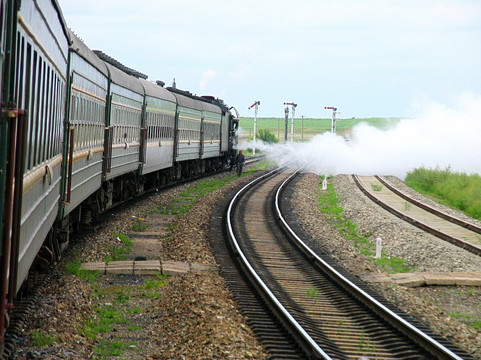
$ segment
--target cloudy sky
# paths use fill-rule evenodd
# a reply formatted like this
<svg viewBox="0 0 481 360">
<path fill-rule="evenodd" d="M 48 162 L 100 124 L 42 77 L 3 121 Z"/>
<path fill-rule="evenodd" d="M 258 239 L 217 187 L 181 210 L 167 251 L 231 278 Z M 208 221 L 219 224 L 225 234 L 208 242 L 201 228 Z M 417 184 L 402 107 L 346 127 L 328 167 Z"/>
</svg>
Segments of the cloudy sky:
<svg viewBox="0 0 481 360">
<path fill-rule="evenodd" d="M 298 102 L 296 116 L 330 117 L 331 113 L 324 106 L 338 106 L 341 117 L 412 116 L 427 103 L 435 102 L 450 107 L 468 93 L 475 97 L 481 94 L 481 1 L 477 0 L 259 0 L 180 0 L 176 1 L 156 0 L 58 0 L 68 25 L 93 49 L 101 50 L 128 66 L 149 75 L 149 80 L 164 80 L 169 86 L 175 76 L 178 87 L 200 95 L 208 94 L 220 97 L 238 109 L 242 116 L 253 116 L 253 110 L 246 109 L 256 100 L 260 100 L 259 116 L 283 116 L 283 102 Z"/>
</svg>

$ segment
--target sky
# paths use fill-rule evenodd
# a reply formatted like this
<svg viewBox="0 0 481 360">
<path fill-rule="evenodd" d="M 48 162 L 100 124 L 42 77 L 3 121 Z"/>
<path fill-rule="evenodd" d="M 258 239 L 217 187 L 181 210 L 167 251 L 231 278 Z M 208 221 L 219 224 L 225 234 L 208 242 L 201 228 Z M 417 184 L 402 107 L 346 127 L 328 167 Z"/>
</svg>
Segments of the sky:
<svg viewBox="0 0 481 360">
<path fill-rule="evenodd" d="M 457 106 L 464 96 L 481 96 L 481 0 L 280 0 L 180 0 L 176 1 L 154 0 L 58 0 L 68 26 L 92 49 L 103 51 L 125 65 L 148 75 L 150 81 L 163 80 L 169 86 L 175 77 L 177 87 L 199 95 L 213 95 L 236 107 L 242 116 L 254 117 L 254 110 L 247 108 L 255 101 L 260 101 L 258 117 L 284 117 L 284 102 L 297 102 L 296 117 L 330 118 L 332 112 L 323 106 L 337 106 L 339 118 L 388 117 L 415 117 L 434 103 L 449 107 Z"/>
<path fill-rule="evenodd" d="M 271 146 L 255 143 L 279 163 L 293 161 L 320 175 L 326 174 L 395 175 L 401 178 L 416 167 L 450 169 L 457 172 L 481 173 L 481 0 L 241 0 L 180 0 L 176 1 L 156 0 L 58 0 L 68 26 L 92 49 L 101 50 L 125 65 L 148 75 L 150 81 L 161 80 L 170 86 L 174 78 L 178 88 L 200 95 L 211 95 L 219 97 L 239 111 L 241 117 L 254 117 L 254 110 L 247 107 L 260 100 L 258 117 L 284 117 L 284 101 L 297 103 L 296 117 L 330 118 L 333 113 L 324 106 L 335 106 L 338 110 L 337 118 L 396 117 L 403 118 L 392 129 L 380 130 L 363 124 L 355 128 L 350 142 L 337 135 L 328 133 L 317 136 L 307 143 L 281 144 Z M 242 143 L 239 148 L 252 148 L 254 144 Z"/>
<path fill-rule="evenodd" d="M 352 174 L 365 175 L 392 175 L 404 179 L 407 173 L 417 168 L 437 169 L 469 174 L 481 174 L 481 96 L 466 95 L 459 98 L 452 108 L 433 102 L 428 105 L 414 118 L 403 118 L 389 129 L 383 130 L 362 123 L 354 128 L 351 139 L 347 141 L 342 137 L 329 132 L 318 135 L 308 142 L 303 143 L 299 142 L 282 144 L 267 145 L 256 142 L 255 148 L 264 152 L 271 159 L 282 165 L 290 163 L 305 167 L 306 171 L 322 175 Z M 240 144 L 240 148 L 253 148 L 255 144 L 251 142 Z"/>
</svg>

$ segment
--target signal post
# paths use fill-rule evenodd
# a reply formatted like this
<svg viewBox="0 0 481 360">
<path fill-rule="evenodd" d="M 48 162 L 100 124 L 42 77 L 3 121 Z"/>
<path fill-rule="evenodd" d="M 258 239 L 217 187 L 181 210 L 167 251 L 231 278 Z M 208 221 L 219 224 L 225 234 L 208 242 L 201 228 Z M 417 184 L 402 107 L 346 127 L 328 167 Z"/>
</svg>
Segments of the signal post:
<svg viewBox="0 0 481 360">
<path fill-rule="evenodd" d="M 253 155 L 255 155 L 255 153 L 256 147 L 255 149 L 256 143 L 256 125 L 257 119 L 258 105 L 260 105 L 260 101 L 255 101 L 252 105 L 248 107 L 249 111 L 253 106 L 255 111 L 254 114 L 254 119 L 253 138 L 253 144 L 254 142 L 253 149 Z"/>
</svg>

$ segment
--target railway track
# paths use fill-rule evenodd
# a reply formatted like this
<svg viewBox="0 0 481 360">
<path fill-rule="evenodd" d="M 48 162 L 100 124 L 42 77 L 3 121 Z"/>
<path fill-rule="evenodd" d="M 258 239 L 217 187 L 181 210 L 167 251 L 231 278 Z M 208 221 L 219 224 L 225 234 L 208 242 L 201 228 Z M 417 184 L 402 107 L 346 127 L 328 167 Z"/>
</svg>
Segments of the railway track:
<svg viewBox="0 0 481 360">
<path fill-rule="evenodd" d="M 361 176 L 353 175 L 354 181 L 361 191 L 377 204 L 398 217 L 423 230 L 429 233 L 475 254 L 481 256 L 481 228 L 477 226 L 442 212 L 414 199 L 396 188 L 386 180 L 378 176 Z"/>
<path fill-rule="evenodd" d="M 363 357 L 370 359 L 469 359 L 466 354 L 461 354 L 444 340 L 438 339 L 406 320 L 408 316 L 393 312 L 363 289 L 362 285 L 354 283 L 306 246 L 292 231 L 280 212 L 282 192 L 291 177 L 290 170 L 278 170 L 265 175 L 247 185 L 236 194 L 228 207 L 226 218 L 226 229 L 237 264 L 256 294 L 241 304 L 251 326 L 260 336 L 273 358 L 359 359 Z M 243 298 L 245 286 L 238 273 L 231 270 L 223 272 L 238 298 Z M 253 298 L 262 298 L 261 306 Z M 254 326 L 258 318 L 263 319 Z M 269 308 L 264 313 L 261 308 Z M 286 340 L 281 340 L 287 332 Z M 264 327 L 262 320 L 268 322 Z"/>
</svg>

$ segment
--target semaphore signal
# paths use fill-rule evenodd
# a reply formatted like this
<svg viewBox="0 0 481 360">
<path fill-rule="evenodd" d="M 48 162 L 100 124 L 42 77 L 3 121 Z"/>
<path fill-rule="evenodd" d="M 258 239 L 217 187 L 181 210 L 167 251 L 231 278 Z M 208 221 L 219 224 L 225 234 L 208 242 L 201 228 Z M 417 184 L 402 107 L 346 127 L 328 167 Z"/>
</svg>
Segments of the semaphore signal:
<svg viewBox="0 0 481 360">
<path fill-rule="evenodd" d="M 256 126 L 257 118 L 258 106 L 260 105 L 260 101 L 255 101 L 252 105 L 248 107 L 249 111 L 252 107 L 255 107 L 254 120 L 253 139 L 253 155 L 255 155 L 255 153 L 256 147 L 255 149 L 256 141 Z"/>
<path fill-rule="evenodd" d="M 297 106 L 297 104 L 293 102 L 284 102 L 284 105 L 287 105 L 285 113 L 286 113 L 286 119 L 285 138 L 285 142 L 287 142 L 287 130 L 288 112 L 288 107 L 289 105 L 292 107 L 292 111 L 291 130 L 291 142 L 293 142 L 294 130 L 294 125 L 295 109 Z"/>
<path fill-rule="evenodd" d="M 332 118 L 331 129 L 331 133 L 336 133 L 336 117 L 335 117 L 337 112 L 337 108 L 332 106 L 325 106 L 324 109 L 331 109 L 332 111 Z"/>
</svg>

